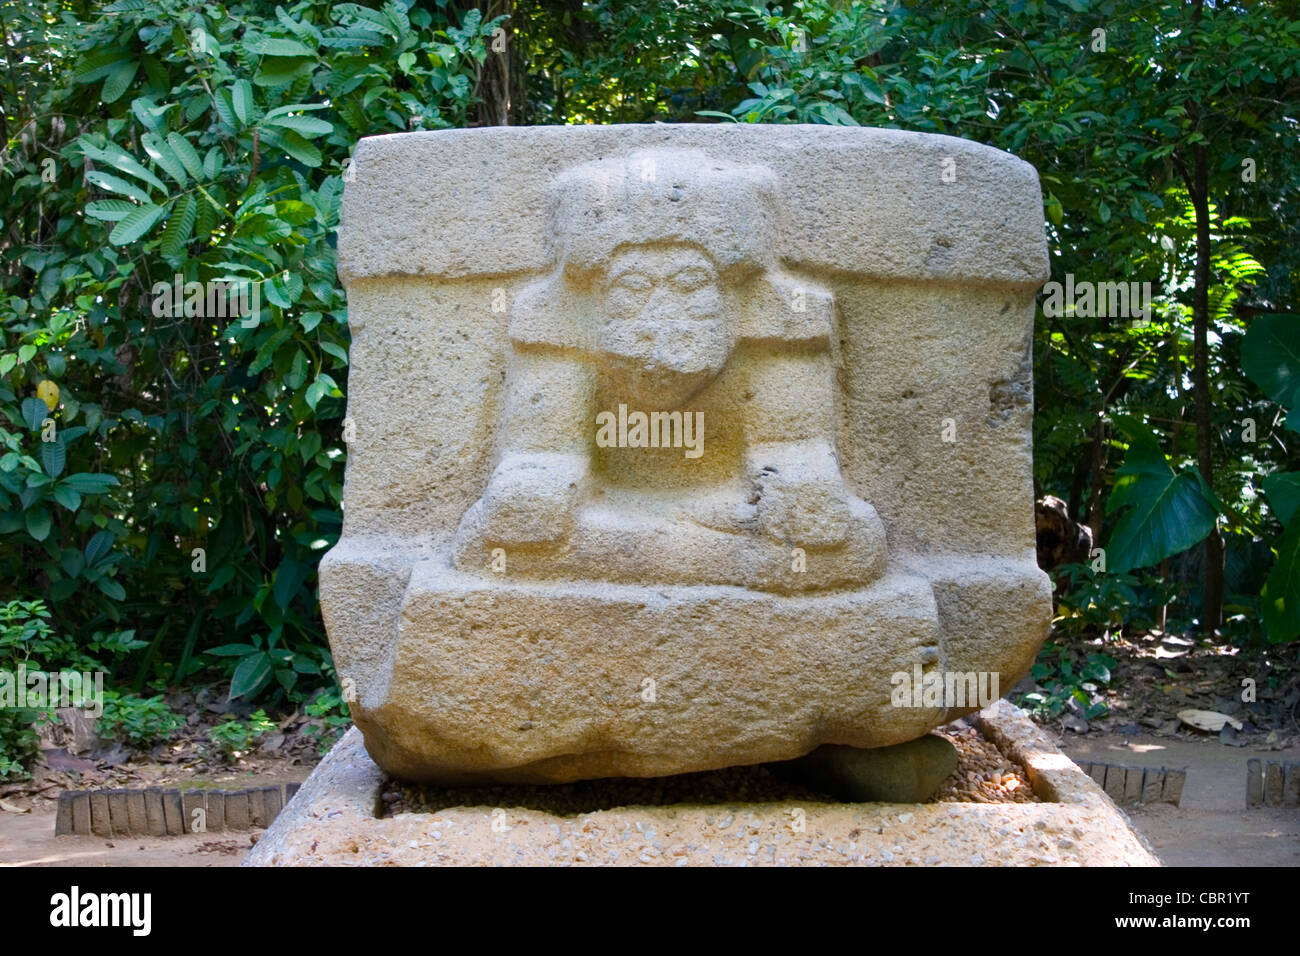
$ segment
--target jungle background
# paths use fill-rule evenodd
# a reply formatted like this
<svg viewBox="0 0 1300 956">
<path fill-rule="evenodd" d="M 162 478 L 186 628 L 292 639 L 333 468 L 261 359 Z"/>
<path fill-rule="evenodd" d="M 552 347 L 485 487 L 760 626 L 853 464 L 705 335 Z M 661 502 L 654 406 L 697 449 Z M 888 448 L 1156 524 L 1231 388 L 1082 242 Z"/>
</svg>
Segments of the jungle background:
<svg viewBox="0 0 1300 956">
<path fill-rule="evenodd" d="M 1234 713 L 1250 732 L 1294 732 L 1300 699 L 1300 427 L 1289 419 L 1300 376 L 1300 5 L 1284 2 L 1140 2 L 1133 0 L 682 2 L 238 2 L 3 0 L 0 12 L 0 636 L 0 668 L 105 670 L 111 688 L 95 736 L 116 751 L 229 761 L 287 735 L 315 750 L 347 723 L 316 599 L 316 563 L 340 533 L 348 345 L 347 302 L 335 271 L 335 228 L 351 152 L 363 135 L 487 125 L 674 122 L 809 123 L 888 127 L 960 136 L 1016 153 L 1040 172 L 1053 280 L 1152 283 L 1150 321 L 1039 312 L 1035 328 L 1035 481 L 1042 562 L 1057 580 L 1057 623 L 1019 702 L 1078 731 L 1118 717 L 1175 732 L 1177 703 Z M 260 286 L 260 322 L 154 314 L 151 289 L 180 280 L 246 279 Z M 0 778 L 24 779 L 53 743 L 46 712 L 0 708 Z"/>
</svg>

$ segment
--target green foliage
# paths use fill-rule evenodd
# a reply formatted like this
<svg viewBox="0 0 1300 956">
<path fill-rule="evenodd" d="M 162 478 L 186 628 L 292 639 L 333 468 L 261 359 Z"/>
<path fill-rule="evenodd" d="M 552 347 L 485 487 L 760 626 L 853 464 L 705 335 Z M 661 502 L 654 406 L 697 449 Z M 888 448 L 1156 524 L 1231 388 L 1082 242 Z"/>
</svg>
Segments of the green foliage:
<svg viewBox="0 0 1300 956">
<path fill-rule="evenodd" d="M 1186 607 L 1197 586 L 1187 575 L 1125 594 L 1126 571 L 1177 557 L 1218 519 L 1231 546 L 1269 539 L 1279 555 L 1261 606 L 1253 579 L 1230 602 L 1280 641 L 1300 634 L 1286 475 L 1300 473 L 1294 443 L 1269 424 L 1290 401 L 1264 313 L 1293 310 L 1300 255 L 1300 152 L 1291 105 L 1300 99 L 1300 23 L 1284 4 L 1054 3 L 740 2 L 513 4 L 508 23 L 468 4 L 135 0 L 36 0 L 6 9 L 0 101 L 0 548 L 0 594 L 42 594 L 63 667 L 96 657 L 136 692 L 209 674 L 230 679 L 232 698 L 301 704 L 334 680 L 315 595 L 317 561 L 340 533 L 349 334 L 345 298 L 335 272 L 335 231 L 352 149 L 361 136 L 486 123 L 492 30 L 508 27 L 511 121 L 554 124 L 665 121 L 786 122 L 879 126 L 958 135 L 1017 153 L 1040 171 L 1053 277 L 1153 283 L 1153 320 L 1039 313 L 1035 331 L 1035 482 L 1099 529 L 1111 566 L 1072 627 L 1125 601 L 1164 599 L 1167 584 Z M 261 306 L 255 316 L 197 315 L 184 284 L 242 280 Z M 1194 422 L 1192 370 L 1203 366 L 1212 384 L 1208 430 Z M 1192 315 L 1198 281 L 1208 301 L 1208 354 L 1199 359 Z M 1195 158 L 1209 146 L 1206 210 L 1193 201 Z M 1207 430 L 1213 475 L 1207 482 L 1190 465 Z M 1209 227 L 1209 275 L 1197 276 L 1198 225 Z M 1247 418 L 1261 426 L 1257 442 L 1242 437 Z M 1108 32 L 1104 52 L 1092 45 L 1096 26 Z M 172 283 L 181 284 L 181 309 L 170 309 Z"/>
<path fill-rule="evenodd" d="M 1054 632 L 1064 636 L 1075 636 L 1118 631 L 1127 625 L 1126 612 L 1139 603 L 1140 580 L 1131 574 L 1095 571 L 1087 564 L 1066 564 L 1056 569 L 1055 576 L 1064 593 L 1059 597 Z"/>
<path fill-rule="evenodd" d="M 0 676 L 0 680 L 8 680 L 15 697 L 14 701 L 0 701 L 0 780 L 25 778 L 27 769 L 39 751 L 36 723 L 49 717 L 49 710 L 15 706 L 18 695 L 27 689 L 18 682 L 20 665 L 30 671 L 47 670 L 49 663 L 76 654 L 75 644 L 55 631 L 50 622 L 50 614 L 42 601 L 12 601 L 0 606 Z"/>
<path fill-rule="evenodd" d="M 1131 441 L 1123 466 L 1118 470 L 1107 508 L 1108 513 L 1126 510 L 1111 533 L 1107 558 L 1108 568 L 1118 573 L 1155 564 L 1167 557 L 1187 550 L 1205 538 L 1214 526 L 1220 511 L 1213 493 L 1194 466 L 1175 473 L 1161 450 L 1157 436 L 1142 424 L 1132 420 L 1120 420 L 1121 427 L 1130 432 Z"/>
<path fill-rule="evenodd" d="M 304 709 L 309 716 L 320 720 L 320 725 L 309 726 L 304 730 L 305 735 L 318 737 L 318 750 L 323 756 L 333 746 L 351 724 L 351 716 L 347 704 L 340 693 L 334 689 L 325 689 L 320 692 L 315 700 L 306 704 Z"/>
<path fill-rule="evenodd" d="M 322 673 L 322 660 L 326 667 L 331 666 L 328 653 L 318 648 L 310 648 L 297 652 L 275 646 L 277 638 L 273 636 L 264 647 L 261 635 L 255 635 L 251 644 L 232 644 L 210 649 L 207 653 L 213 656 L 233 659 L 229 698 L 247 697 L 254 698 L 275 679 L 285 691 L 292 691 L 301 675 L 319 677 Z"/>
<path fill-rule="evenodd" d="M 306 1 L 287 6 L 124 0 L 101 9 L 38 3 L 14 14 L 8 63 L 18 100 L 5 101 L 7 147 L 0 179 L 0 204 L 9 238 L 0 245 L 0 326 L 0 536 L 0 581 L 34 580 L 55 612 L 59 628 L 83 642 L 127 617 L 148 640 L 134 657 L 136 690 L 154 678 L 180 680 L 221 659 L 203 652 L 242 643 L 249 649 L 231 668 L 234 696 L 300 697 L 299 675 L 320 681 L 324 638 L 315 597 L 315 564 L 339 534 L 344 446 L 341 435 L 348 346 L 346 302 L 335 273 L 334 233 L 350 150 L 361 135 L 465 125 L 493 21 L 438 6 L 434 12 L 389 2 L 380 9 Z M 256 316 L 205 316 L 188 306 L 172 311 L 171 285 L 244 280 L 261 308 Z M 46 380 L 59 386 L 53 407 L 34 394 Z"/>
<path fill-rule="evenodd" d="M 1034 713 L 1050 717 L 1059 717 L 1074 700 L 1084 718 L 1089 720 L 1107 715 L 1108 707 L 1103 698 L 1102 691 L 1110 683 L 1113 669 L 1116 665 L 1115 659 L 1103 652 L 1091 652 L 1083 655 L 1077 650 L 1049 641 L 1044 647 L 1031 671 L 1031 676 L 1045 691 L 1024 694 L 1018 704 Z"/>
<path fill-rule="evenodd" d="M 183 723 L 182 719 L 171 710 L 161 695 L 148 698 L 106 690 L 104 696 L 104 710 L 97 727 L 98 736 L 105 739 L 114 738 L 127 742 L 137 747 L 147 747 L 168 740 Z"/>
<path fill-rule="evenodd" d="M 275 723 L 268 719 L 264 710 L 258 710 L 252 714 L 247 721 L 231 720 L 214 726 L 208 730 L 208 736 L 218 753 L 223 759 L 230 760 L 250 750 L 258 739 L 275 728 Z"/>
<path fill-rule="evenodd" d="M 1276 517 L 1285 529 L 1273 545 L 1276 561 L 1261 592 L 1261 612 L 1270 640 L 1284 643 L 1300 636 L 1300 523 L 1294 520 L 1300 505 L 1300 472 L 1275 471 L 1263 479 L 1262 487 Z M 1260 315 L 1250 326 L 1241 344 L 1242 366 L 1247 375 L 1271 398 L 1286 408 L 1288 429 L 1297 430 L 1292 419 L 1300 385 L 1300 315 Z"/>
<path fill-rule="evenodd" d="M 1300 316 L 1275 314 L 1258 316 L 1251 324 L 1241 343 L 1241 362 L 1243 370 L 1271 400 L 1290 410 L 1294 408 L 1300 395 Z"/>
</svg>

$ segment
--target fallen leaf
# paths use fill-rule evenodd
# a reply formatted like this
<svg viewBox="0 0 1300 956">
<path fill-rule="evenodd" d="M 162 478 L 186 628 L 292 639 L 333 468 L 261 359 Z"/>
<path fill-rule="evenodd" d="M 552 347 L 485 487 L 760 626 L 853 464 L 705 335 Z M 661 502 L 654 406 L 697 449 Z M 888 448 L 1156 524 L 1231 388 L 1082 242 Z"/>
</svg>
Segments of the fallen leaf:
<svg viewBox="0 0 1300 956">
<path fill-rule="evenodd" d="M 1237 730 L 1241 730 L 1243 726 L 1242 722 L 1219 712 L 1204 710 L 1189 709 L 1178 712 L 1177 716 L 1184 723 L 1197 729 L 1217 733 L 1222 730 L 1225 724 L 1230 724 Z"/>
<path fill-rule="evenodd" d="M 7 812 L 19 814 L 24 814 L 29 812 L 29 808 L 22 808 L 3 800 L 0 800 L 0 810 Z"/>
</svg>

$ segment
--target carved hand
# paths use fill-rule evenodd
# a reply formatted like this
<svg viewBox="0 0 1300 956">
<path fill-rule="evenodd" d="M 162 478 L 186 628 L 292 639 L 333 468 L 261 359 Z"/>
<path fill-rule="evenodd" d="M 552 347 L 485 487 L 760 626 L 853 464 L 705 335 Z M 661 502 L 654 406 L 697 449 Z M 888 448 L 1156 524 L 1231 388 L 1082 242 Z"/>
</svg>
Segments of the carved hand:
<svg viewBox="0 0 1300 956">
<path fill-rule="evenodd" d="M 487 542 L 520 544 L 550 542 L 562 539 L 572 531 L 574 505 L 588 473 L 587 462 L 579 456 L 548 453 L 508 454 L 493 472 L 481 502 L 480 533 Z"/>
<path fill-rule="evenodd" d="M 834 453 L 826 443 L 817 442 L 771 447 L 751 459 L 751 472 L 757 491 L 757 511 L 760 530 L 765 534 L 793 546 L 812 547 L 828 547 L 842 543 L 848 531 L 850 518 L 849 493 L 843 482 Z"/>
</svg>

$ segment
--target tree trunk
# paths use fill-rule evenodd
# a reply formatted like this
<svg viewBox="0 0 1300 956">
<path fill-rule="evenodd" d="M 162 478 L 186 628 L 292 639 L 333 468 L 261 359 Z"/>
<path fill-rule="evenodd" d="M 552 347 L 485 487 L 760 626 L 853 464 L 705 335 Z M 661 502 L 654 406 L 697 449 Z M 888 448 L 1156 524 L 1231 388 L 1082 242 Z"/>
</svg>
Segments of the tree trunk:
<svg viewBox="0 0 1300 956">
<path fill-rule="evenodd" d="M 1103 520 L 1102 493 L 1105 470 L 1109 455 L 1109 446 L 1107 442 L 1107 425 L 1105 419 L 1099 415 L 1095 427 L 1089 459 L 1089 474 L 1090 488 L 1089 499 L 1085 519 L 1092 532 L 1092 540 L 1098 543 L 1101 539 L 1101 527 Z"/>
<path fill-rule="evenodd" d="M 525 91 L 523 83 L 526 73 L 522 60 L 522 39 L 518 13 L 513 0 L 476 0 L 484 22 L 503 15 L 509 17 L 499 28 L 504 32 L 495 34 L 487 39 L 487 56 L 480 73 L 476 92 L 480 102 L 477 108 L 477 123 L 481 126 L 498 126 L 521 125 L 524 121 Z"/>
<path fill-rule="evenodd" d="M 1193 388 L 1194 394 L 1198 469 L 1208 484 L 1213 487 L 1213 454 L 1208 344 L 1208 301 L 1211 256 L 1207 157 L 1204 143 L 1193 146 L 1193 185 L 1191 197 L 1196 219 L 1196 262 L 1194 278 L 1193 314 L 1194 350 Z M 1205 572 L 1201 624 L 1202 633 L 1211 633 L 1220 625 L 1222 616 L 1224 581 L 1224 550 L 1222 538 L 1216 525 L 1205 541 Z"/>
</svg>

